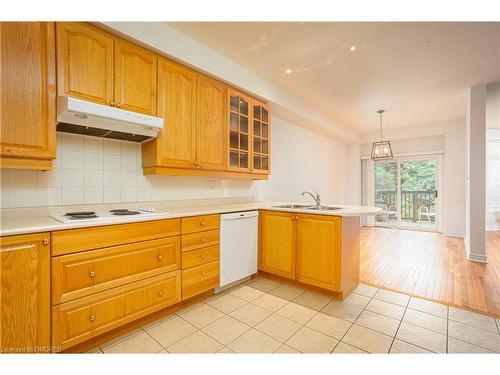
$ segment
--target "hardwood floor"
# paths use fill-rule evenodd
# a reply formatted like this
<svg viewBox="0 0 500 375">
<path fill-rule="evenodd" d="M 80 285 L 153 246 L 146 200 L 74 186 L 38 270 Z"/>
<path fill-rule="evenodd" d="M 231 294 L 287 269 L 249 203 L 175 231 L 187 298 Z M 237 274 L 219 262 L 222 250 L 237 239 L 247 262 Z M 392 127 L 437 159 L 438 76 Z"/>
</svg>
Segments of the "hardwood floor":
<svg viewBox="0 0 500 375">
<path fill-rule="evenodd" d="M 438 301 L 495 315 L 500 318 L 500 232 L 486 232 L 488 264 L 471 262 L 466 259 L 463 238 L 450 237 L 437 233 L 381 228 L 361 228 L 361 280 L 366 283 Z"/>
</svg>

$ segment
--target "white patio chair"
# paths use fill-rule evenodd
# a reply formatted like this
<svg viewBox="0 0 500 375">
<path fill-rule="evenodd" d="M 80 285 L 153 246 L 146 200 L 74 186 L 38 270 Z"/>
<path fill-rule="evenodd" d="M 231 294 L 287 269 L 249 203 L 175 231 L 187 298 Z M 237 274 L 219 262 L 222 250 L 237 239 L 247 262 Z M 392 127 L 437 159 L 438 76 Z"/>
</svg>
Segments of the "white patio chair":
<svg viewBox="0 0 500 375">
<path fill-rule="evenodd" d="M 419 218 L 419 222 L 421 222 L 423 217 L 424 218 L 427 219 L 428 222 L 432 222 L 432 217 L 435 220 L 436 217 L 435 206 L 429 206 L 431 207 L 424 206 L 420 206 L 419 209 L 418 214 Z"/>
</svg>

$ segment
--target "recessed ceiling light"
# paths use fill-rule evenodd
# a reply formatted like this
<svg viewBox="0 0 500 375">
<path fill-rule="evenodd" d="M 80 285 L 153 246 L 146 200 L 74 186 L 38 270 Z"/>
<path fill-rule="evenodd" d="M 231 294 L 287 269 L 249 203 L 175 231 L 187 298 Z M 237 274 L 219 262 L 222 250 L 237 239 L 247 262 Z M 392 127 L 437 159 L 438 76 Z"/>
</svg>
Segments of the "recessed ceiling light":
<svg viewBox="0 0 500 375">
<path fill-rule="evenodd" d="M 350 48 L 351 51 L 355 51 L 356 50 L 356 46 L 354 45 L 353 44 Z"/>
<path fill-rule="evenodd" d="M 293 70 L 288 68 L 288 69 L 285 70 L 286 75 L 287 74 L 291 74 L 293 71 Z"/>
</svg>

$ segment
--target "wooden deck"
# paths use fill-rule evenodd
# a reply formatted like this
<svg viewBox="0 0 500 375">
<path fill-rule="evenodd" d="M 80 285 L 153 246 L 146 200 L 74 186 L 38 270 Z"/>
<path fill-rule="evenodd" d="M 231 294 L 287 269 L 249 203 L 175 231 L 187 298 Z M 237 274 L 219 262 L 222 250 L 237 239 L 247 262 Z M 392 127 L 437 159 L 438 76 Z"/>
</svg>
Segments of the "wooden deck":
<svg viewBox="0 0 500 375">
<path fill-rule="evenodd" d="M 500 318 L 500 232 L 486 232 L 488 265 L 466 260 L 463 238 L 450 237 L 437 233 L 372 227 L 361 229 L 361 280 L 369 284 L 394 290 L 494 315 Z"/>
</svg>

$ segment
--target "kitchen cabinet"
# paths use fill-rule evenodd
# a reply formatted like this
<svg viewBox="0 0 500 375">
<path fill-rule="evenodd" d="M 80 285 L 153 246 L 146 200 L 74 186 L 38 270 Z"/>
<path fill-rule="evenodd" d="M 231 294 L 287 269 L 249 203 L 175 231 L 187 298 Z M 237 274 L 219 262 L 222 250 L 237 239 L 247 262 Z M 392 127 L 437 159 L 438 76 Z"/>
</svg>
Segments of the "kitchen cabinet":
<svg viewBox="0 0 500 375">
<path fill-rule="evenodd" d="M 254 100 L 251 101 L 252 111 L 252 143 L 252 172 L 255 173 L 270 174 L 270 120 L 269 111 L 267 105 L 261 102 Z"/>
<path fill-rule="evenodd" d="M 0 137 L 0 160 L 2 168 L 10 168 L 48 170 L 52 168 L 52 161 L 56 156 L 56 149 L 55 140 L 56 136 L 55 121 L 56 114 L 55 39 L 55 24 L 51 22 L 0 22 L 1 53 L 0 94 L 1 98 L 0 113 L 1 130 Z"/>
<path fill-rule="evenodd" d="M 115 54 L 114 58 L 115 62 L 114 87 L 116 107 L 135 112 L 156 116 L 156 109 L 157 69 L 157 56 L 147 50 L 125 41 L 119 39 L 115 39 Z"/>
<path fill-rule="evenodd" d="M 250 126 L 250 98 L 242 93 L 230 89 L 228 92 L 229 134 L 229 164 L 228 169 L 238 171 L 251 172 L 251 161 L 250 157 L 251 153 L 250 146 L 251 137 Z"/>
<path fill-rule="evenodd" d="M 207 170 L 226 170 L 227 150 L 226 98 L 227 88 L 223 83 L 206 76 L 198 74 L 197 79 L 197 91 L 196 150 L 196 160 L 199 168 Z"/>
<path fill-rule="evenodd" d="M 160 58 L 158 62 L 158 97 L 157 104 L 158 116 L 164 119 L 163 127 L 157 138 L 142 145 L 143 157 L 143 166 L 159 166 L 177 168 L 196 168 L 196 72 L 166 59 Z"/>
<path fill-rule="evenodd" d="M 0 262 L 0 352 L 22 353 L 48 350 L 50 345 L 50 233 L 38 233 L 40 234 L 1 237 Z"/>
<path fill-rule="evenodd" d="M 114 106 L 114 40 L 112 35 L 85 23 L 64 22 L 57 24 L 57 50 L 58 96 L 69 96 L 84 100 L 90 101 L 100 104 Z"/>
<path fill-rule="evenodd" d="M 260 240 L 259 263 L 259 269 L 270 273 L 291 279 L 295 279 L 296 236 L 295 221 L 296 215 L 292 213 L 273 211 L 262 211 L 259 217 L 260 221 L 259 242 Z"/>
</svg>

